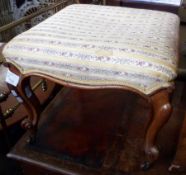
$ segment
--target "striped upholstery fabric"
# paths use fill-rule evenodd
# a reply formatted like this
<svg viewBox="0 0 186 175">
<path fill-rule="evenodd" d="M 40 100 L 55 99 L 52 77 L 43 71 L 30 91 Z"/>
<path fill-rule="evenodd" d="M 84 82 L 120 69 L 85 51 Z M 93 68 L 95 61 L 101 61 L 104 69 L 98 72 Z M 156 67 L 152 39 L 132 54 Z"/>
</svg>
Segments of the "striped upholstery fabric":
<svg viewBox="0 0 186 175">
<path fill-rule="evenodd" d="M 88 87 L 103 86 L 107 87 L 116 86 L 121 87 L 126 86 L 137 90 L 145 94 L 149 94 L 161 88 L 170 86 L 173 80 L 176 76 L 176 70 L 178 58 L 178 44 L 179 18 L 175 15 L 170 13 L 148 10 L 106 6 L 89 5 L 76 4 L 67 7 L 38 25 L 19 35 L 9 42 L 5 47 L 3 51 L 4 57 L 19 68 L 23 74 L 32 73 L 42 73 L 67 82 Z"/>
<path fill-rule="evenodd" d="M 0 66 L 0 78 L 1 76 L 0 81 L 0 93 L 5 92 L 3 93 L 8 93 L 9 91 L 8 87 L 5 80 L 8 69 L 9 68 L 4 67 L 1 63 Z"/>
<path fill-rule="evenodd" d="M 2 53 L 3 45 L 6 43 L 0 43 L 0 64 L 4 61 Z"/>
</svg>

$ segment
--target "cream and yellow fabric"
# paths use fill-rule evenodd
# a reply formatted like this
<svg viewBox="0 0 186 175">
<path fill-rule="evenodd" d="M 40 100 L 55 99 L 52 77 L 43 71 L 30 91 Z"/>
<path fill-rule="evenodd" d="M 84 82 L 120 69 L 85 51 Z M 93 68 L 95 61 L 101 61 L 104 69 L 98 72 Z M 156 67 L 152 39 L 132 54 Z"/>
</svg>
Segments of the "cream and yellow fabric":
<svg viewBox="0 0 186 175">
<path fill-rule="evenodd" d="M 9 68 L 4 67 L 1 63 L 0 65 L 0 93 L 5 92 L 3 93 L 8 93 L 9 91 L 8 87 L 5 80 L 8 69 Z"/>
<path fill-rule="evenodd" d="M 23 74 L 30 73 L 42 73 L 67 82 L 89 87 L 92 86 L 127 86 L 136 89 L 145 94 L 149 94 L 160 88 L 170 86 L 173 80 L 176 76 L 176 72 L 178 57 L 178 43 L 179 21 L 179 17 L 171 13 L 148 10 L 106 6 L 76 4 L 67 7 L 38 25 L 19 35 L 9 42 L 3 50 L 3 54 L 7 61 L 12 63 L 18 67 Z"/>
<path fill-rule="evenodd" d="M 8 87 L 5 81 L 6 76 L 8 68 L 4 67 L 2 64 L 4 60 L 2 54 L 1 54 L 4 43 L 0 43 L 0 94 L 1 92 L 5 92 L 5 93 L 9 91 L 8 88 Z"/>
<path fill-rule="evenodd" d="M 2 49 L 5 43 L 0 43 L 0 65 L 4 60 L 2 53 Z"/>
</svg>

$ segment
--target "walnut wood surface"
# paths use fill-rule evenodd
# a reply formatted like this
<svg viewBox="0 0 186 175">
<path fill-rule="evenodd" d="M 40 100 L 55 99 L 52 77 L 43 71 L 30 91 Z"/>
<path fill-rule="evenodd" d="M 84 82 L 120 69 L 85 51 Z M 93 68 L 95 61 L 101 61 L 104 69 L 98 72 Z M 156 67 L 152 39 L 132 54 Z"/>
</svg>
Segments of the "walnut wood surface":
<svg viewBox="0 0 186 175">
<path fill-rule="evenodd" d="M 155 94 L 151 97 L 152 101 L 152 120 L 150 124 L 146 134 L 145 145 L 145 151 L 147 155 L 149 160 L 152 161 L 156 160 L 158 158 L 159 154 L 158 148 L 156 146 L 155 147 L 157 134 L 162 127 L 167 121 L 170 117 L 171 112 L 172 108 L 170 103 L 169 94 L 168 90 L 163 90 L 156 94 Z"/>
</svg>

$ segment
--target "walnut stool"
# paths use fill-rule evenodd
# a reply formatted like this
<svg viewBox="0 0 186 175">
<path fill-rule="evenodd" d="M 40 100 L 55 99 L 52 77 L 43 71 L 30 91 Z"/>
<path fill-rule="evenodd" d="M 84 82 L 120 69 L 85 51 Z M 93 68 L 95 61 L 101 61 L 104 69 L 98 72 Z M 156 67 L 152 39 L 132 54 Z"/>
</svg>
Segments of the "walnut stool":
<svg viewBox="0 0 186 175">
<path fill-rule="evenodd" d="M 149 102 L 152 108 L 152 120 L 147 130 L 144 145 L 144 149 L 149 163 L 154 162 L 158 157 L 159 152 L 156 146 L 156 139 L 160 130 L 165 124 L 169 118 L 171 113 L 171 106 L 169 98 L 174 86 L 174 80 L 177 75 L 178 49 L 179 23 L 179 17 L 172 13 L 149 10 L 118 7 L 76 4 L 67 7 L 43 22 L 27 31 L 17 36 L 6 45 L 2 53 L 7 61 L 6 66 L 10 67 L 7 76 L 7 82 L 10 88 L 14 90 L 18 96 L 20 96 L 23 104 L 29 112 L 28 119 L 23 122 L 23 126 L 30 131 L 32 136 L 37 128 L 38 118 L 40 114 L 39 101 L 30 88 L 29 81 L 31 75 L 39 76 L 68 87 L 87 89 L 104 89 L 111 88 L 127 90 L 138 94 Z"/>
</svg>

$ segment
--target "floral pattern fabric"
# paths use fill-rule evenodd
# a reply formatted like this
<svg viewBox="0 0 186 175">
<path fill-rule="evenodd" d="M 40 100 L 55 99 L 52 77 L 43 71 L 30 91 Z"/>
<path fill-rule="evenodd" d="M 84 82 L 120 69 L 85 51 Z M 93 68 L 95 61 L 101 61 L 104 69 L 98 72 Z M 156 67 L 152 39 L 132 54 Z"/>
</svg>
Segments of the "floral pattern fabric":
<svg viewBox="0 0 186 175">
<path fill-rule="evenodd" d="M 12 63 L 19 68 L 23 74 L 32 73 L 40 73 L 52 76 L 54 78 L 67 82 L 81 85 L 94 87 L 99 86 L 126 86 L 137 90 L 145 94 L 149 94 L 158 89 L 170 86 L 173 80 L 176 76 L 178 56 L 179 17 L 174 14 L 164 12 L 149 10 L 128 8 L 124 7 L 117 7 L 93 5 L 77 4 L 67 7 L 41 23 L 27 31 L 17 36 L 8 43 L 3 50 L 3 54 L 7 61 Z"/>
</svg>

